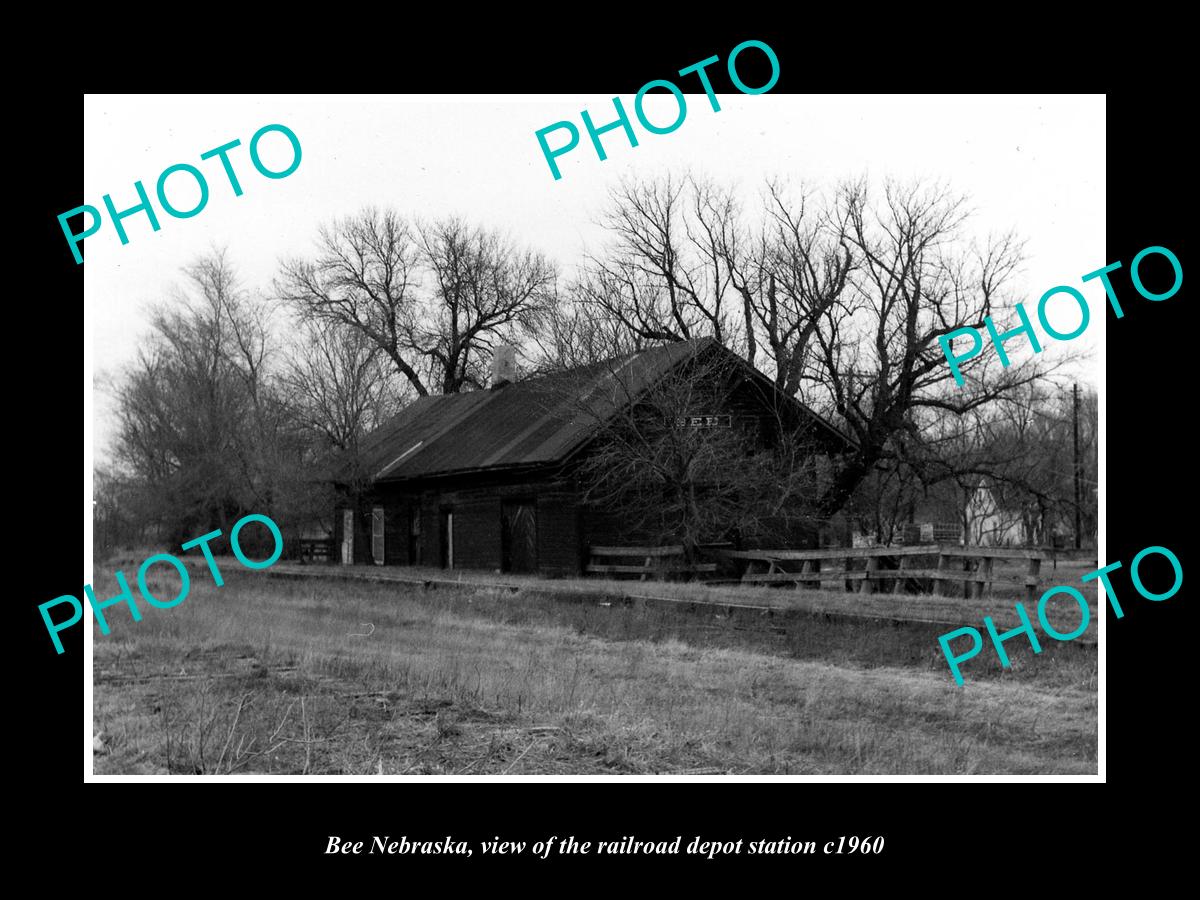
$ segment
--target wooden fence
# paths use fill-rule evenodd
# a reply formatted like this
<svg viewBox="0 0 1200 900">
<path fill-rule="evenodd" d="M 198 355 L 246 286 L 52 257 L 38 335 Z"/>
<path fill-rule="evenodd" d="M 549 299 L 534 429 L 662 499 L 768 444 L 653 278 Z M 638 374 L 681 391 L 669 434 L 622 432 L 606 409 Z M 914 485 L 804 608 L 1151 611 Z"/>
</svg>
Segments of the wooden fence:
<svg viewBox="0 0 1200 900">
<path fill-rule="evenodd" d="M 586 568 L 586 574 L 619 575 L 637 575 L 642 582 L 650 578 L 663 579 L 669 574 L 676 573 L 690 574 L 713 573 L 718 569 L 716 563 L 686 563 L 683 556 L 683 547 L 679 545 L 655 547 L 589 546 L 589 562 Z M 606 559 L 613 560 L 640 559 L 641 563 L 619 562 L 602 562 Z"/>
<path fill-rule="evenodd" d="M 874 592 L 933 592 L 946 596 L 978 597 L 997 584 L 1023 588 L 1027 600 L 1033 601 L 1044 554 L 1039 550 L 938 545 L 932 546 L 858 548 L 830 548 L 818 550 L 774 550 L 722 551 L 726 557 L 747 562 L 741 583 L 790 583 L 814 589 L 841 589 L 868 594 Z M 1024 560 L 1026 570 L 1024 574 L 997 572 L 996 561 Z"/>
</svg>

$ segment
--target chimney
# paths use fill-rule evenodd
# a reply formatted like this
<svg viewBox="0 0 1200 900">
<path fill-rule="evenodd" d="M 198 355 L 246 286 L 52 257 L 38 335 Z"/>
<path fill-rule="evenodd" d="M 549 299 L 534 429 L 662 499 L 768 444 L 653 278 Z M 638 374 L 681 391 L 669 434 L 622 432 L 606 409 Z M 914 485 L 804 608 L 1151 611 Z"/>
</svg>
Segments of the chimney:
<svg viewBox="0 0 1200 900">
<path fill-rule="evenodd" d="M 496 389 L 516 380 L 516 352 L 514 347 L 507 345 L 499 345 L 494 350 L 491 367 L 491 388 Z"/>
</svg>

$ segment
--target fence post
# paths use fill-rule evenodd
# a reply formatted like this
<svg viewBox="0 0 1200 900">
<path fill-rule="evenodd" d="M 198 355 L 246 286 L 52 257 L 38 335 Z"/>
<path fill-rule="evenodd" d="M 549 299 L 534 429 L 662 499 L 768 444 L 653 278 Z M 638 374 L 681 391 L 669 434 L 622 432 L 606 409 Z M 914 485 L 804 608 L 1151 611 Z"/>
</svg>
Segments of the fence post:
<svg viewBox="0 0 1200 900">
<path fill-rule="evenodd" d="M 1036 556 L 1029 557 L 1028 575 L 1036 579 L 1040 573 L 1041 559 Z M 1037 589 L 1036 582 L 1035 584 L 1026 586 L 1026 598 L 1028 603 L 1033 603 Z"/>
<path fill-rule="evenodd" d="M 995 560 L 995 557 L 985 557 L 981 564 L 981 578 L 979 582 L 980 595 L 991 592 L 992 588 L 993 569 Z"/>
<path fill-rule="evenodd" d="M 979 598 L 982 594 L 982 576 L 983 558 L 977 558 L 973 561 L 975 566 L 974 570 L 970 569 L 972 561 L 969 557 L 964 564 L 964 571 L 972 571 L 975 576 L 973 580 L 964 583 L 966 590 L 966 595 L 970 598 Z"/>
<path fill-rule="evenodd" d="M 949 557 L 939 548 L 937 568 L 937 572 L 945 572 L 949 570 Z M 936 592 L 943 596 L 950 596 L 948 587 L 949 581 L 945 579 L 938 579 L 936 582 Z"/>
<path fill-rule="evenodd" d="M 892 594 L 900 594 L 904 593 L 905 583 L 903 572 L 906 568 L 907 555 L 902 555 L 897 558 L 898 562 L 897 567 L 898 573 L 895 579 Z"/>
<path fill-rule="evenodd" d="M 871 594 L 874 590 L 871 573 L 878 570 L 879 566 L 879 558 L 873 555 L 866 558 L 866 576 L 862 580 L 859 589 L 859 594 Z"/>
</svg>

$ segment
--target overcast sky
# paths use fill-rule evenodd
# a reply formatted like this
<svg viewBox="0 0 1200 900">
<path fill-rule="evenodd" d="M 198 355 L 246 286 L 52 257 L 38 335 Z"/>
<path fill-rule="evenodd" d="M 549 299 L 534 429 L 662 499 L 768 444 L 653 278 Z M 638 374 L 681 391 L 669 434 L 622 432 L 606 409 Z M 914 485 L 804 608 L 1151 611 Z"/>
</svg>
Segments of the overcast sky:
<svg viewBox="0 0 1200 900">
<path fill-rule="evenodd" d="M 1016 284 L 1032 315 L 1040 294 L 1058 283 L 1074 286 L 1087 296 L 1093 313 L 1090 327 L 1072 346 L 1098 347 L 1103 339 L 1104 294 L 1098 280 L 1082 285 L 1079 276 L 1105 265 L 1105 102 L 1103 97 L 854 96 L 766 95 L 719 94 L 721 110 L 714 113 L 703 94 L 689 95 L 686 120 L 673 134 L 650 135 L 634 121 L 640 145 L 632 149 L 619 129 L 602 137 L 609 159 L 598 160 L 584 132 L 576 150 L 559 158 L 563 179 L 554 181 L 533 134 L 562 118 L 580 124 L 579 112 L 587 108 L 598 126 L 613 119 L 611 95 L 502 97 L 88 96 L 85 101 L 85 202 L 102 209 L 106 192 L 120 211 L 138 203 L 132 182 L 140 179 L 153 199 L 158 174 L 175 163 L 195 164 L 209 180 L 210 202 L 192 219 L 172 219 L 154 202 L 162 229 L 154 233 L 143 213 L 124 220 L 130 242 L 122 247 L 109 219 L 85 244 L 85 326 L 91 363 L 99 371 L 113 371 L 132 358 L 147 322 L 146 309 L 183 281 L 178 270 L 211 246 L 226 246 L 247 287 L 268 290 L 280 257 L 309 252 L 319 224 L 374 203 L 426 218 L 456 213 L 481 224 L 499 227 L 558 261 L 568 273 L 585 248 L 597 248 L 604 236 L 593 223 L 609 188 L 623 176 L 694 170 L 740 186 L 752 203 L 764 175 L 775 174 L 821 187 L 855 176 L 940 179 L 971 197 L 978 236 L 1014 229 L 1026 240 L 1027 262 Z M 293 129 L 303 148 L 302 163 L 291 176 L 273 181 L 258 174 L 247 155 L 250 138 L 261 126 L 275 122 Z M 243 143 L 229 154 L 245 194 L 235 198 L 217 160 L 200 161 L 200 153 L 236 139 Z M 260 144 L 265 165 L 281 170 L 291 158 L 285 137 L 272 133 Z M 671 95 L 649 96 L 645 109 L 651 122 L 668 124 L 678 112 Z M 186 175 L 173 175 L 168 196 L 179 208 L 190 208 L 198 195 Z M 108 404 L 96 396 L 95 448 L 102 455 L 111 435 Z M 1063 331 L 1073 330 L 1078 312 L 1051 316 Z M 632 117 L 632 97 L 621 97 Z"/>
</svg>

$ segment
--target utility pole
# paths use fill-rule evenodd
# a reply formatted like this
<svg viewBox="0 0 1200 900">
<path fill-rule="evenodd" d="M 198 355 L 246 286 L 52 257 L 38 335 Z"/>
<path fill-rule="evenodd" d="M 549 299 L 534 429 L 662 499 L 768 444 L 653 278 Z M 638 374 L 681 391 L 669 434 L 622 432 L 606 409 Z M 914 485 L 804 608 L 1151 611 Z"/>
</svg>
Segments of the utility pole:
<svg viewBox="0 0 1200 900">
<path fill-rule="evenodd" d="M 1073 387 L 1073 437 L 1074 459 L 1074 491 L 1075 519 L 1075 549 L 1081 549 L 1081 477 L 1079 443 L 1079 393 L 1077 382 Z"/>
</svg>

